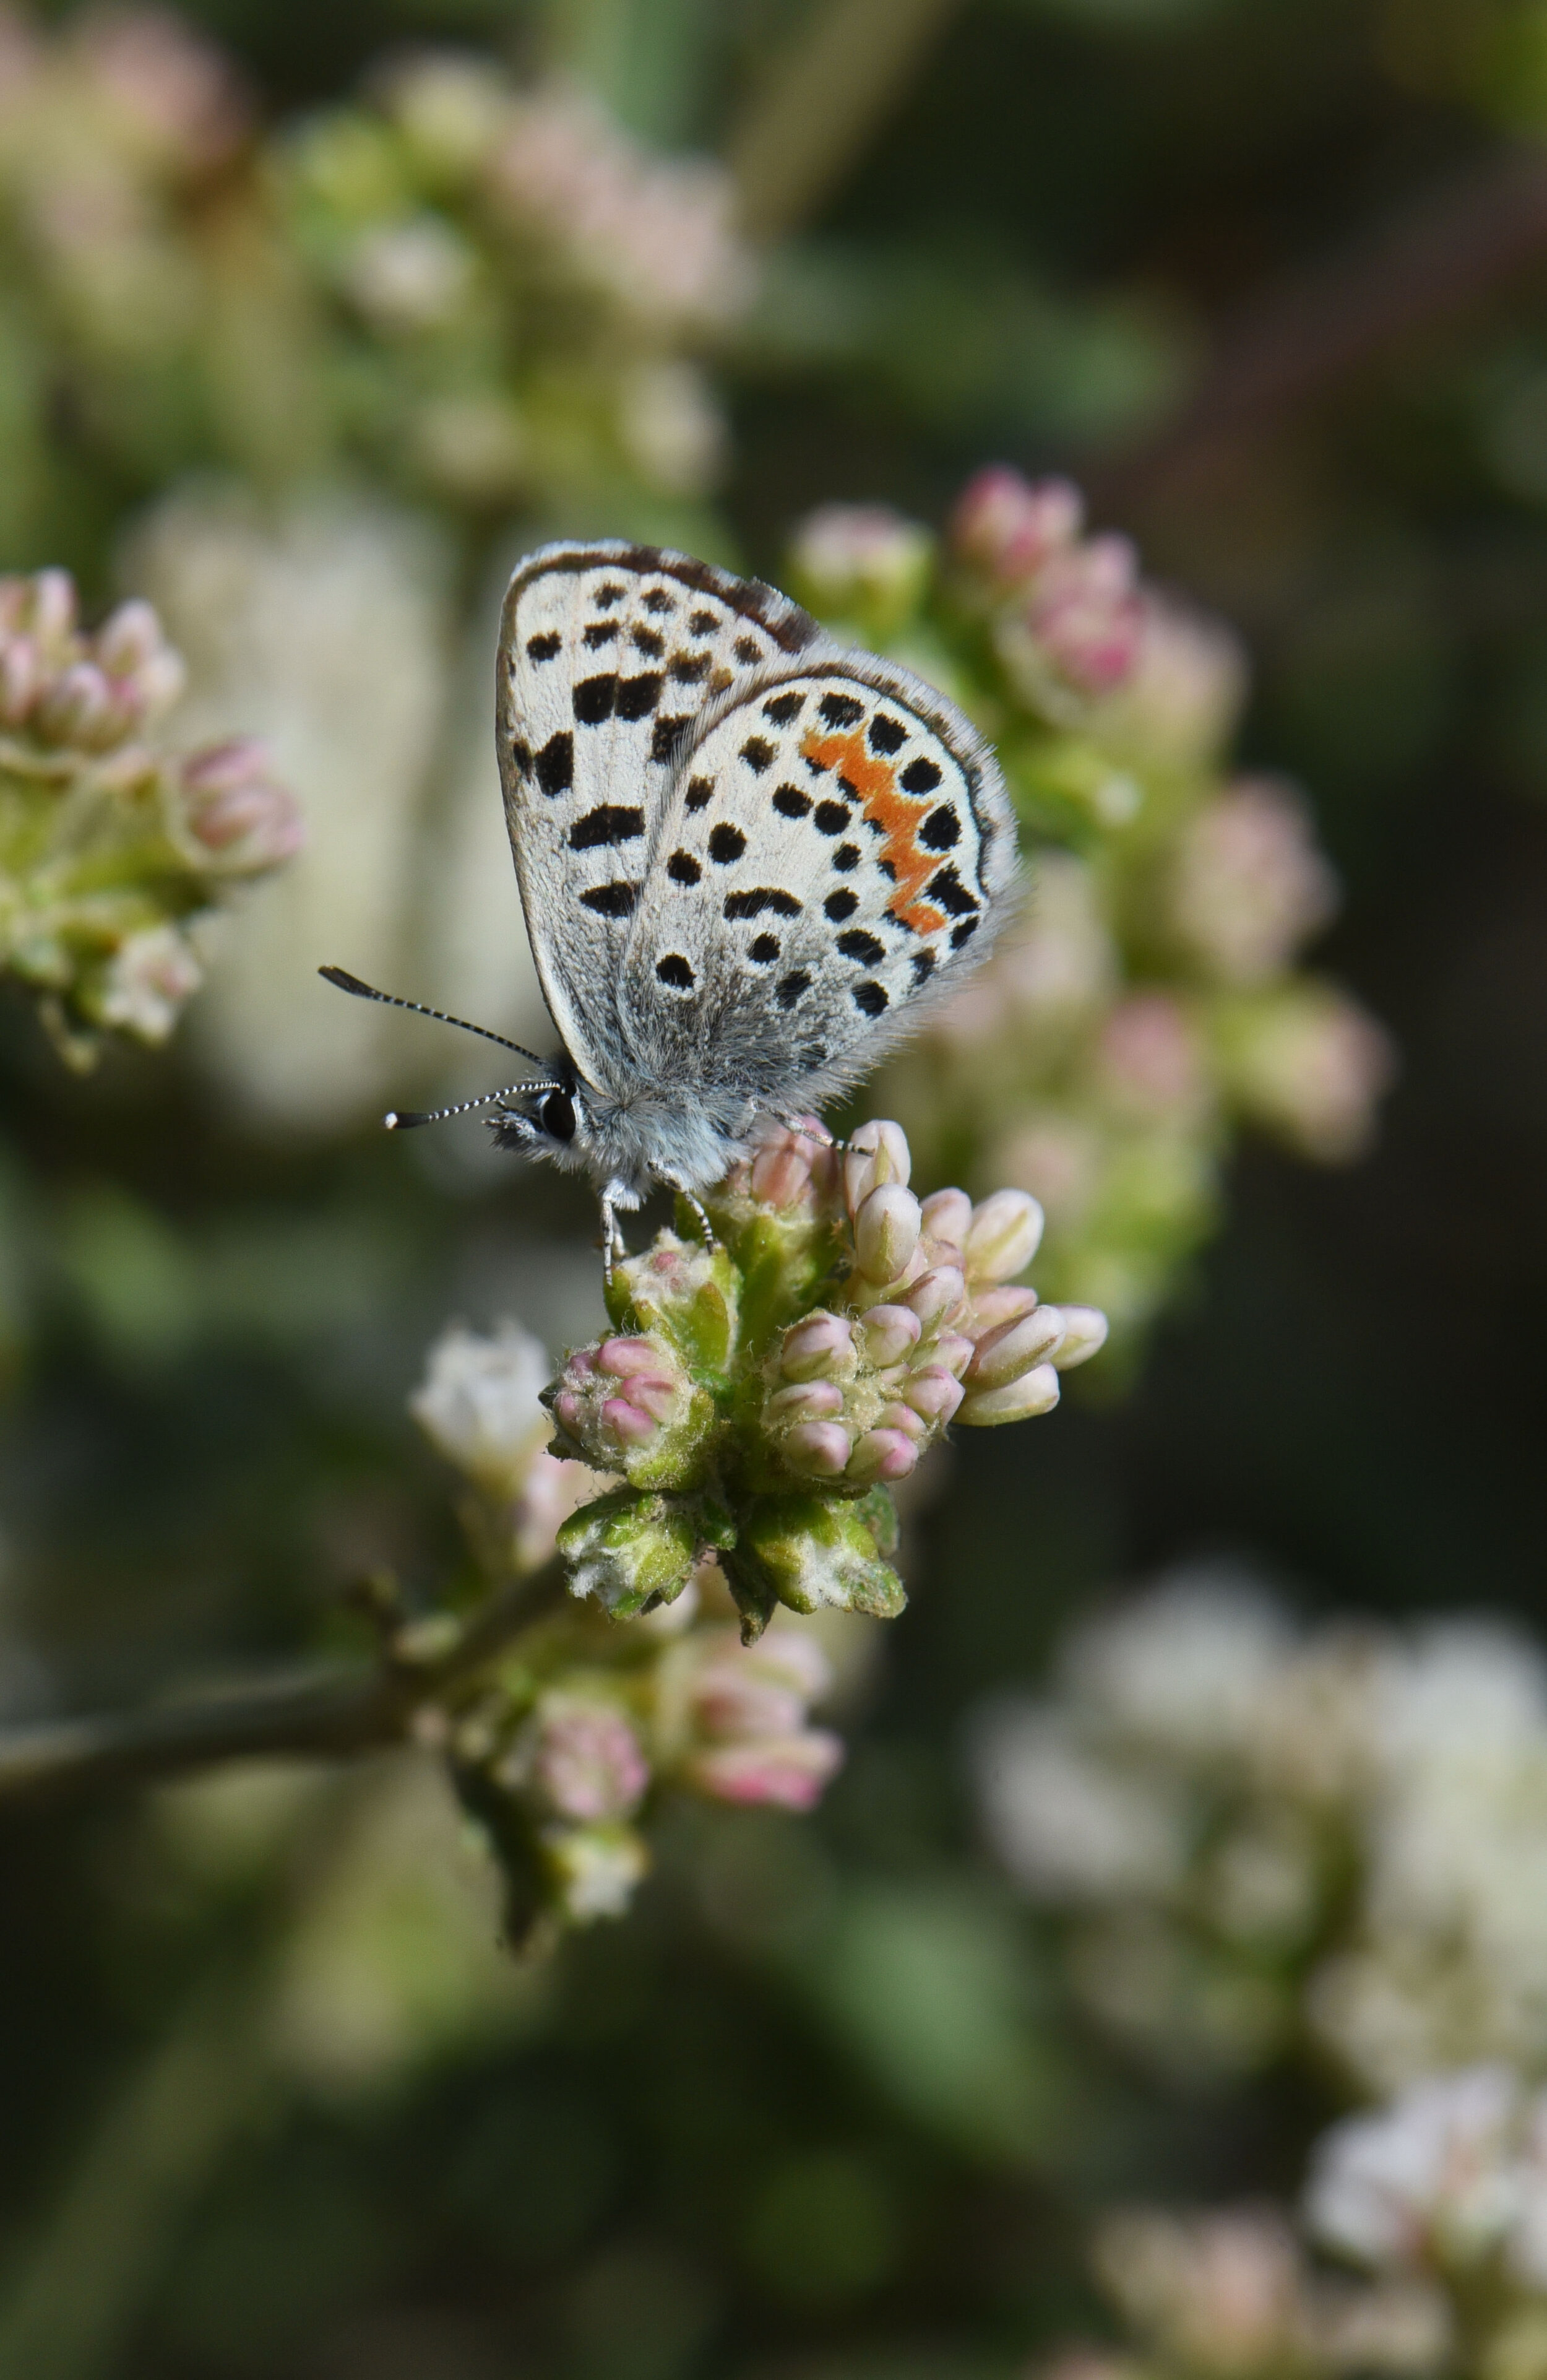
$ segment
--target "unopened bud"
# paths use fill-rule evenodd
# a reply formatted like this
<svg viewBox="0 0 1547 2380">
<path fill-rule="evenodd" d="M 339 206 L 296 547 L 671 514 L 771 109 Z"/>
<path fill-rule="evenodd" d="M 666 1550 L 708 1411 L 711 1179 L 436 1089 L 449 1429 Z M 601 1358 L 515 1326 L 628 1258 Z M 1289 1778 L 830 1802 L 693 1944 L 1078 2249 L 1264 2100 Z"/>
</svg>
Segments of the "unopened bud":
<svg viewBox="0 0 1547 2380">
<path fill-rule="evenodd" d="M 649 1770 L 635 1731 L 612 1706 L 556 1694 L 545 1696 L 526 1740 L 517 1746 L 518 1777 L 550 1815 L 580 1822 L 611 1821 L 631 1815 L 649 1783 Z"/>
<path fill-rule="evenodd" d="M 927 1331 L 954 1316 L 962 1305 L 965 1296 L 965 1281 L 961 1271 L 954 1266 L 936 1266 L 926 1270 L 909 1285 L 899 1301 L 918 1317 L 924 1330 Z"/>
<path fill-rule="evenodd" d="M 811 1809 L 842 1761 L 845 1750 L 839 1737 L 828 1730 L 805 1728 L 787 1734 L 712 1746 L 696 1754 L 687 1767 L 692 1783 L 720 1801 L 739 1804 L 765 1804 L 803 1813 Z"/>
<path fill-rule="evenodd" d="M 162 649 L 162 633 L 156 614 L 150 603 L 136 599 L 120 605 L 101 626 L 95 639 L 95 657 L 111 677 L 125 677 L 134 673 Z"/>
<path fill-rule="evenodd" d="M 893 1401 L 883 1406 L 876 1416 L 876 1429 L 899 1431 L 917 1446 L 928 1436 L 927 1426 L 919 1413 L 907 1402 Z"/>
<path fill-rule="evenodd" d="M 870 1430 L 856 1442 L 845 1475 L 857 1484 L 896 1481 L 910 1475 L 917 1464 L 918 1448 L 911 1438 L 899 1429 L 883 1427 Z"/>
<path fill-rule="evenodd" d="M 930 1351 L 934 1362 L 959 1380 L 964 1375 L 976 1352 L 973 1341 L 961 1332 L 943 1331 L 937 1335 Z"/>
<path fill-rule="evenodd" d="M 1060 1309 L 1064 1326 L 1064 1336 L 1052 1359 L 1059 1373 L 1073 1368 L 1094 1355 L 1105 1343 L 1108 1334 L 1107 1317 L 1096 1308 L 1083 1306 L 1064 1306 Z"/>
<path fill-rule="evenodd" d="M 71 635 L 77 621 L 77 597 L 73 579 L 69 572 L 52 567 L 37 573 L 31 582 L 30 625 L 35 636 L 43 646 L 55 645 Z"/>
<path fill-rule="evenodd" d="M 906 1187 L 911 1176 L 911 1154 L 905 1135 L 897 1123 L 885 1121 L 872 1121 L 861 1125 L 847 1144 L 843 1155 L 844 1198 L 852 1219 L 871 1191 L 884 1183 L 897 1183 Z"/>
<path fill-rule="evenodd" d="M 658 1426 L 656 1419 L 643 1406 L 621 1396 L 605 1400 L 600 1408 L 601 1423 L 626 1444 L 641 1445 L 653 1437 Z"/>
<path fill-rule="evenodd" d="M 925 1231 L 934 1241 L 954 1248 L 961 1247 L 972 1216 L 973 1205 L 966 1192 L 958 1188 L 947 1188 L 933 1194 L 923 1201 L 922 1211 Z"/>
<path fill-rule="evenodd" d="M 841 1389 L 833 1381 L 818 1378 L 807 1382 L 793 1384 L 774 1393 L 766 1401 L 765 1415 L 769 1421 L 780 1425 L 830 1418 L 842 1411 L 844 1400 Z"/>
<path fill-rule="evenodd" d="M 1018 1320 L 1036 1309 L 1038 1299 L 1035 1290 L 1025 1286 L 1004 1285 L 987 1288 L 977 1293 L 973 1299 L 972 1317 L 974 1336 L 980 1341 L 986 1332 L 1006 1323 Z"/>
<path fill-rule="evenodd" d="M 787 1378 L 799 1381 L 821 1378 L 846 1378 L 853 1369 L 855 1355 L 851 1325 L 846 1318 L 819 1309 L 786 1331 L 780 1351 L 780 1366 Z"/>
<path fill-rule="evenodd" d="M 8 724 L 19 724 L 33 703 L 42 681 L 42 666 L 37 645 L 31 638 L 18 636 L 8 638 L 0 650 L 0 717 Z"/>
<path fill-rule="evenodd" d="M 848 1432 L 837 1422 L 814 1421 L 798 1425 L 784 1440 L 783 1452 L 793 1468 L 823 1476 L 833 1477 L 840 1475 L 849 1464 L 852 1442 Z"/>
<path fill-rule="evenodd" d="M 888 1284 L 902 1275 L 917 1247 L 921 1228 L 919 1201 L 898 1181 L 884 1183 L 868 1193 L 854 1218 L 856 1261 L 860 1271 L 868 1281 Z"/>
<path fill-rule="evenodd" d="M 1044 1211 L 1034 1197 L 1019 1189 L 1004 1189 L 993 1194 L 974 1208 L 963 1244 L 969 1280 L 1009 1281 L 1029 1264 L 1040 1243 L 1044 1227 Z"/>
<path fill-rule="evenodd" d="M 930 1364 L 909 1375 L 901 1390 L 905 1402 L 927 1423 L 942 1425 L 951 1420 L 961 1402 L 963 1391 L 960 1382 L 942 1365 Z"/>
<path fill-rule="evenodd" d="M 1048 479 L 1033 484 L 1007 466 L 991 466 L 978 472 L 964 489 L 952 514 L 949 533 L 952 549 L 962 562 L 982 572 L 996 587 L 1009 587 L 1036 572 L 1052 553 L 1072 545 L 1083 524 L 1083 504 L 1078 489 L 1063 479 Z"/>
<path fill-rule="evenodd" d="M 972 1427 L 991 1427 L 1037 1416 L 1049 1411 L 1058 1402 L 1059 1377 L 1051 1364 L 1043 1364 L 1002 1386 L 973 1390 L 965 1397 L 956 1417 L 961 1425 Z"/>
<path fill-rule="evenodd" d="M 969 1392 L 1002 1387 L 1051 1358 L 1063 1336 L 1063 1317 L 1057 1308 L 1043 1307 L 1019 1319 L 1006 1323 L 978 1338 L 974 1359 L 965 1378 Z"/>
<path fill-rule="evenodd" d="M 881 1369 L 898 1362 L 921 1339 L 922 1328 L 919 1317 L 906 1305 L 888 1304 L 871 1307 L 858 1325 L 858 1335 L 871 1363 Z"/>
<path fill-rule="evenodd" d="M 661 1352 L 646 1338 L 619 1336 L 604 1341 L 594 1352 L 595 1367 L 621 1379 L 635 1376 L 659 1376 L 662 1366 Z"/>
<path fill-rule="evenodd" d="M 71 743 L 91 747 L 115 728 L 116 711 L 112 690 L 103 673 L 93 662 L 79 662 L 65 670 L 37 706 L 35 723 L 40 734 L 52 743 Z"/>
</svg>

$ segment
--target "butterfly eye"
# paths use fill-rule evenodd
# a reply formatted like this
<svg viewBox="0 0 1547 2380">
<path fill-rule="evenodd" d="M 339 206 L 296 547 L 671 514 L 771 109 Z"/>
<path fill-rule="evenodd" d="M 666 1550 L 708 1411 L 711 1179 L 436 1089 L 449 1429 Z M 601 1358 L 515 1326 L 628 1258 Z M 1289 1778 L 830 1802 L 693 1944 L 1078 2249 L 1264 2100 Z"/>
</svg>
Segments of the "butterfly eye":
<svg viewBox="0 0 1547 2380">
<path fill-rule="evenodd" d="M 567 1143 L 574 1136 L 575 1116 L 571 1098 L 563 1091 L 553 1091 L 546 1096 L 538 1111 L 539 1122 L 550 1136 L 558 1141 Z"/>
</svg>

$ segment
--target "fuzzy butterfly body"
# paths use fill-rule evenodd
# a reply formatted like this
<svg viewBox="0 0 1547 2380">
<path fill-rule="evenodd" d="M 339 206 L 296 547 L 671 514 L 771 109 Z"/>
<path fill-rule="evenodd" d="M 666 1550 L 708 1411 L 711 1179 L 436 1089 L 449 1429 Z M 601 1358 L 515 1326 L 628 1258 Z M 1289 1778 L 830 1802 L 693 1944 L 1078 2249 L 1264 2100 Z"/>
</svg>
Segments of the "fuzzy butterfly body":
<svg viewBox="0 0 1547 2380">
<path fill-rule="evenodd" d="M 609 1206 L 633 1206 L 656 1180 L 694 1193 L 722 1175 L 761 1111 L 785 1117 L 812 1109 L 864 1071 L 985 953 L 1016 875 L 1014 826 L 996 762 L 966 721 L 941 696 L 896 664 L 832 644 L 804 613 L 773 589 L 669 551 L 601 541 L 547 546 L 518 567 L 506 598 L 499 658 L 499 747 L 507 816 L 534 960 L 565 1055 L 553 1071 L 560 1097 L 501 1112 L 502 1141 L 593 1173 Z"/>
</svg>

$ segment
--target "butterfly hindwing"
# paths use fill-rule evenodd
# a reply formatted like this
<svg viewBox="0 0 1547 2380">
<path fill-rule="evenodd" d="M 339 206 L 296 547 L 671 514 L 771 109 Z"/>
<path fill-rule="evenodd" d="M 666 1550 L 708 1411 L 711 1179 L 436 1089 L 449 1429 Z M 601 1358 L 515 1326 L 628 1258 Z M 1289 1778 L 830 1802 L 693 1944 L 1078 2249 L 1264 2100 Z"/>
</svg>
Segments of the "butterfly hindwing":
<svg viewBox="0 0 1547 2380">
<path fill-rule="evenodd" d="M 867 654 L 820 653 L 721 707 L 681 752 L 648 877 L 630 927 L 620 1019 L 638 1073 L 659 1082 L 685 1081 L 781 1104 L 815 1101 L 861 1071 L 981 955 L 1016 872 L 1014 824 L 997 764 L 961 714 L 912 674 Z"/>
<path fill-rule="evenodd" d="M 619 998 L 624 956 L 675 783 L 675 759 L 704 713 L 822 641 L 808 615 L 773 589 L 680 553 L 613 540 L 550 545 L 526 559 L 513 578 L 505 601 L 498 662 L 499 753 L 508 823 L 533 953 L 550 1012 L 571 1057 L 588 1080 L 618 1092 L 632 1080 Z"/>
</svg>

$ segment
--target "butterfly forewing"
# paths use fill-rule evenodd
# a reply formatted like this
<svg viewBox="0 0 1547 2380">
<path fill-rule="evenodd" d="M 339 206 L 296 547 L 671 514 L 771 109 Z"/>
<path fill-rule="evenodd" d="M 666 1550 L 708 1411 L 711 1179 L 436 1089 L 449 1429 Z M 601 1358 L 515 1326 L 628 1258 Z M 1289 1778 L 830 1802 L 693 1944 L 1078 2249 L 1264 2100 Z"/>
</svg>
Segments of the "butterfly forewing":
<svg viewBox="0 0 1547 2380">
<path fill-rule="evenodd" d="M 620 1002 L 624 956 L 671 805 L 677 757 L 708 706 L 723 703 L 821 641 L 814 622 L 775 590 L 679 553 L 606 540 L 547 546 L 516 573 L 506 597 L 499 657 L 499 751 L 507 817 L 531 944 L 550 1012 L 571 1056 L 588 1079 L 620 1092 L 635 1079 Z"/>
<path fill-rule="evenodd" d="M 821 656 L 735 700 L 685 746 L 629 936 L 620 1021 L 637 1073 L 664 1083 L 681 1079 L 787 1104 L 852 1079 L 979 956 L 1016 871 L 1013 823 L 997 766 L 966 722 L 919 679 L 869 655 Z"/>
</svg>

